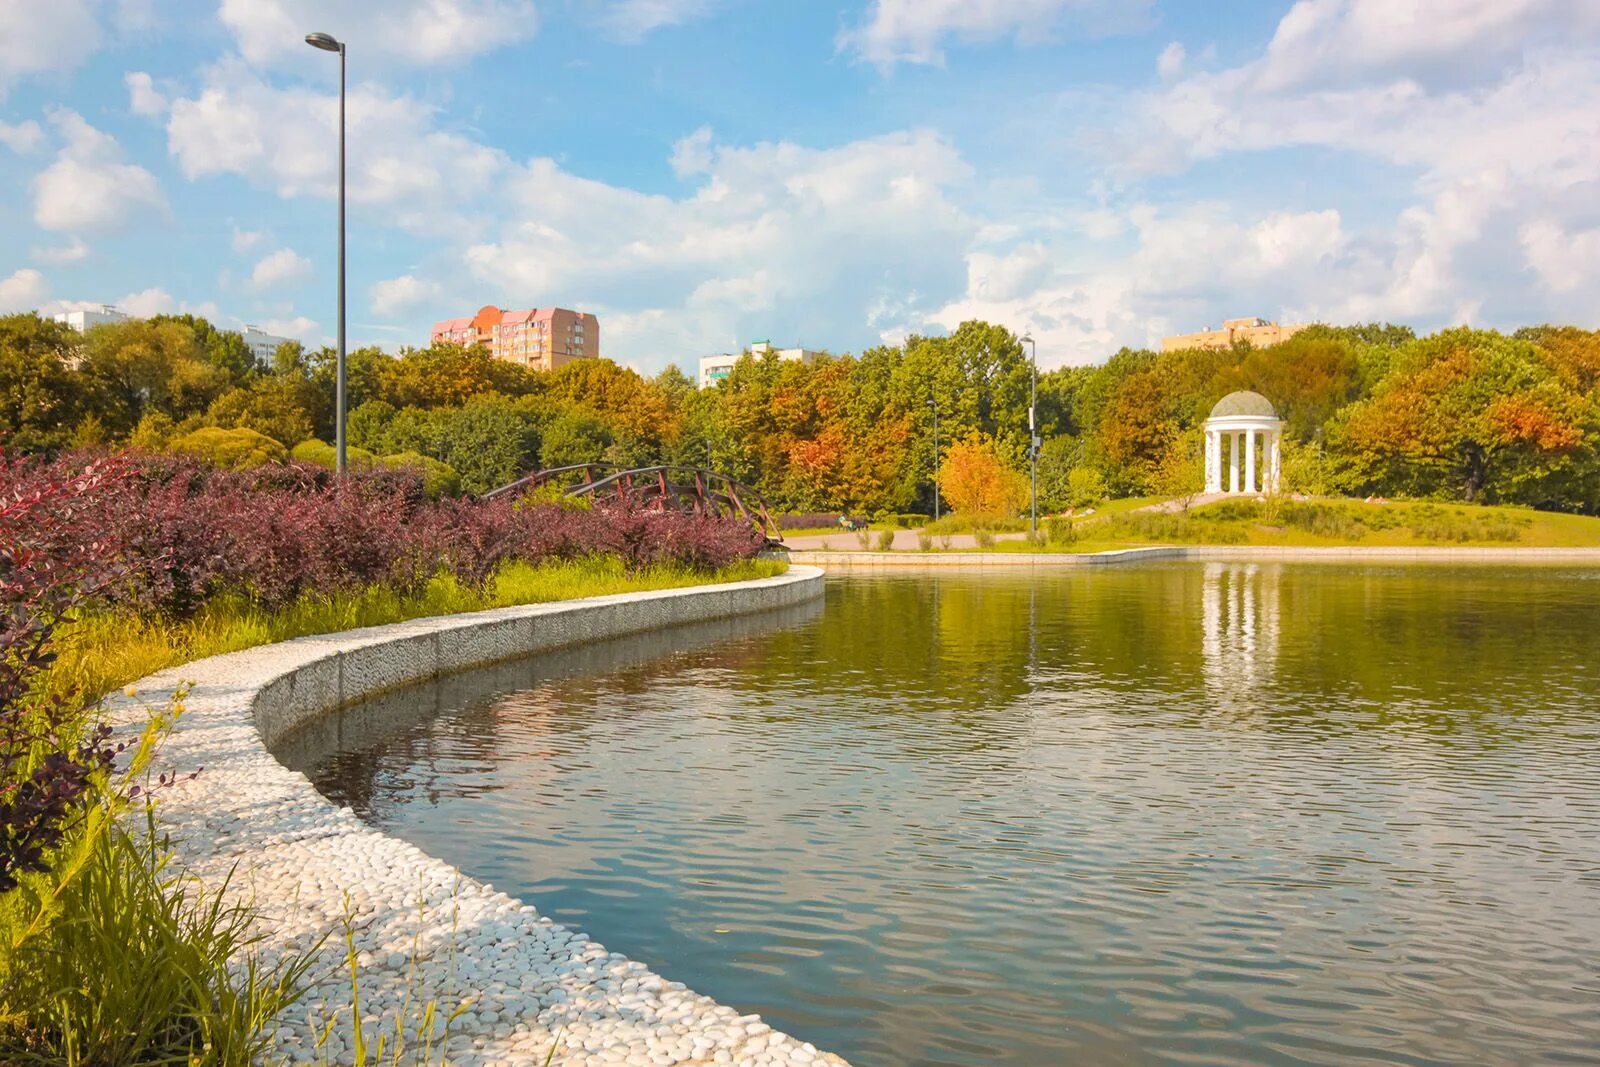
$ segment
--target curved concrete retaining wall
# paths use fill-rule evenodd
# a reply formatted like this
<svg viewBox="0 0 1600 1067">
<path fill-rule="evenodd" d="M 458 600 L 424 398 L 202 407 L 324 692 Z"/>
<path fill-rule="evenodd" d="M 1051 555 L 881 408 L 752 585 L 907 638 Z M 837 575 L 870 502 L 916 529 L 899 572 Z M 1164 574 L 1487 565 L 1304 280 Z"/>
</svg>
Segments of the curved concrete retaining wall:
<svg viewBox="0 0 1600 1067">
<path fill-rule="evenodd" d="M 1153 546 L 1090 553 L 1022 552 L 850 552 L 794 551 L 789 556 L 795 563 L 854 569 L 970 567 L 1077 567 L 1132 564 L 1161 560 L 1181 560 L 1219 562 L 1301 562 L 1387 564 L 1412 563 L 1448 564 L 1550 565 L 1600 567 L 1600 548 L 1465 547 L 1445 546 L 1394 547 L 1382 546 L 1301 547 L 1293 546 Z"/>
<path fill-rule="evenodd" d="M 554 1039 L 556 1064 L 843 1064 L 841 1060 L 770 1029 L 755 1016 L 743 1016 L 539 916 L 533 906 L 505 895 L 336 808 L 272 757 L 266 746 L 300 724 L 360 699 L 459 670 L 610 637 L 798 604 L 822 594 L 821 571 L 799 566 L 778 578 L 496 610 L 306 638 L 203 660 L 146 678 L 106 704 L 114 722 L 137 724 L 187 684 L 183 716 L 160 752 L 161 767 L 202 774 L 163 793 L 158 812 L 182 863 L 214 887 L 231 874 L 230 893 L 259 907 L 265 956 L 306 949 L 327 934 L 308 998 L 280 1022 L 276 1051 L 296 1062 L 352 1060 L 343 921 L 352 914 L 361 961 L 362 1008 L 380 1027 L 435 1000 L 445 1014 L 467 1005 L 450 1030 L 448 1062 L 454 1065 L 544 1064 Z M 343 1007 L 332 1037 L 320 1052 L 313 1036 Z"/>
</svg>

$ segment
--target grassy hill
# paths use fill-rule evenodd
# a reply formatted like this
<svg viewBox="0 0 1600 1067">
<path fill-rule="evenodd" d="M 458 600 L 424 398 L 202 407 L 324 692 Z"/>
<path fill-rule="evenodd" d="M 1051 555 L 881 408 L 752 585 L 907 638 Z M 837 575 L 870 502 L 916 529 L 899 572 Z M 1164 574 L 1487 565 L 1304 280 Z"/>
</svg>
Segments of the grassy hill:
<svg viewBox="0 0 1600 1067">
<path fill-rule="evenodd" d="M 1079 552 L 1146 544 L 1197 544 L 1319 546 L 1431 546 L 1600 547 L 1600 518 L 1511 507 L 1480 506 L 1419 501 L 1368 502 L 1342 499 L 1277 500 L 1228 500 L 1171 512 L 1132 510 L 1111 505 L 1094 516 L 1074 522 L 1075 541 L 1066 541 L 1059 524 L 1053 549 Z M 1025 543 L 1002 542 L 995 547 L 1015 551 L 1029 548 Z"/>
</svg>

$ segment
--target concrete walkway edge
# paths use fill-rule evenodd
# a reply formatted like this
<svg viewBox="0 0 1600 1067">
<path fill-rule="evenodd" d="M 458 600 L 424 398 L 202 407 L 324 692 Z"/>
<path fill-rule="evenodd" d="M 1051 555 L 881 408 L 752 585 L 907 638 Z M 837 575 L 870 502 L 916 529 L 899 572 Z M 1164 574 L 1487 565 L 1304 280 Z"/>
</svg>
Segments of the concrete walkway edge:
<svg viewBox="0 0 1600 1067">
<path fill-rule="evenodd" d="M 789 554 L 792 563 L 842 569 L 1044 567 L 1064 568 L 1135 564 L 1163 560 L 1226 562 L 1310 562 L 1314 563 L 1554 565 L 1600 567 L 1600 548 L 1563 548 L 1422 546 L 1418 547 L 1363 546 L 1313 547 L 1283 546 L 1151 546 L 1090 553 L 1039 552 L 847 552 L 794 551 Z"/>
<path fill-rule="evenodd" d="M 843 1061 L 685 988 L 538 914 L 533 902 L 517 900 L 384 833 L 324 799 L 304 776 L 277 763 L 267 745 L 302 723 L 373 695 L 461 670 L 591 641 L 800 604 L 822 595 L 822 572 L 798 565 L 776 578 L 507 608 L 309 637 L 206 659 L 147 677 L 104 703 L 109 720 L 123 729 L 141 725 L 186 685 L 183 713 L 159 752 L 159 768 L 200 775 L 159 793 L 158 823 L 172 838 L 178 862 L 212 888 L 228 882 L 230 896 L 258 907 L 264 960 L 308 949 L 324 936 L 307 999 L 278 1024 L 274 1053 L 295 1062 L 352 1063 L 349 974 L 344 965 L 343 922 L 351 915 L 361 962 L 361 994 L 368 1041 L 402 1015 L 409 1031 L 431 1000 L 443 1015 L 466 1006 L 451 1029 L 446 1061 L 454 1067 L 502 1067 L 543 1064 L 554 1045 L 553 1064 L 651 1064 L 843 1065 Z M 331 1036 L 319 1051 L 315 1037 L 330 1017 L 336 1018 Z"/>
</svg>

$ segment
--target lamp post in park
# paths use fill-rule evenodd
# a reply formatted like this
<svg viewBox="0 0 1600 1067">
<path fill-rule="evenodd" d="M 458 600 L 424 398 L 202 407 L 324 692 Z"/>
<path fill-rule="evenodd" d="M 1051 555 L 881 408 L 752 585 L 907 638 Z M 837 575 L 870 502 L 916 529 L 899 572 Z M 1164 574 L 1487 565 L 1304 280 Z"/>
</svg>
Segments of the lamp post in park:
<svg viewBox="0 0 1600 1067">
<path fill-rule="evenodd" d="M 346 45 L 328 34 L 317 32 L 306 35 L 306 43 L 318 49 L 339 54 L 340 67 L 339 120 L 338 262 L 337 303 L 337 340 L 335 405 L 336 471 L 341 477 L 346 471 L 346 236 L 345 209 L 346 163 Z"/>
<path fill-rule="evenodd" d="M 939 521 L 940 515 L 939 481 L 940 471 L 940 461 L 938 427 L 939 412 L 936 399 L 930 396 L 927 402 L 933 416 L 933 440 L 934 460 L 933 505 L 935 522 Z"/>
<path fill-rule="evenodd" d="M 1037 376 L 1037 358 L 1035 342 L 1031 335 L 1025 334 L 1018 340 L 1029 345 L 1032 359 L 1030 393 L 1030 403 L 1028 411 L 1030 474 L 1030 518 L 1031 536 L 1035 542 L 1038 537 L 1037 492 L 1037 458 L 1040 440 L 1037 433 L 1036 420 Z"/>
</svg>

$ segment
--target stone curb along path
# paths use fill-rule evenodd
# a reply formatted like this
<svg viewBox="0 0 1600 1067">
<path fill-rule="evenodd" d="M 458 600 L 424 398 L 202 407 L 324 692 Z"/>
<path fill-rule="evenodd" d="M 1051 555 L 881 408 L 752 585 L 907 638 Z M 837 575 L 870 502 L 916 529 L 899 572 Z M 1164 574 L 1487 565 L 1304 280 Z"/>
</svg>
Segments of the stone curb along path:
<svg viewBox="0 0 1600 1067">
<path fill-rule="evenodd" d="M 343 931 L 348 899 L 360 959 L 361 1005 L 370 1042 L 403 1012 L 413 1020 L 434 1000 L 442 1017 L 466 1004 L 452 1025 L 442 1062 L 468 1067 L 544 1064 L 554 1045 L 554 1065 L 638 1064 L 845 1065 L 843 1061 L 669 980 L 546 918 L 535 909 L 378 830 L 321 797 L 303 775 L 279 765 L 267 747 L 302 722 L 373 695 L 447 673 L 594 640 L 799 604 L 822 594 L 822 571 L 794 566 L 777 578 L 495 610 L 305 638 L 211 658 L 150 676 L 106 703 L 113 723 L 140 724 L 186 683 L 185 712 L 157 756 L 160 768 L 204 772 L 162 793 L 156 810 L 182 864 L 214 888 L 230 876 L 229 893 L 258 907 L 265 960 L 309 948 L 325 935 L 306 997 L 278 1023 L 276 1050 L 292 1062 L 351 1062 L 350 985 Z M 315 1037 L 336 1009 L 339 1022 L 319 1053 Z"/>
<path fill-rule="evenodd" d="M 1194 546 L 1139 547 L 1086 553 L 1048 552 L 825 551 L 800 549 L 789 553 L 793 563 L 853 569 L 1017 567 L 1072 568 L 1135 564 L 1158 561 L 1249 563 L 1435 564 L 1439 565 L 1478 564 L 1600 567 L 1600 548 L 1467 547 L 1445 546 L 1344 546 L 1324 547 L 1274 546 Z"/>
</svg>

